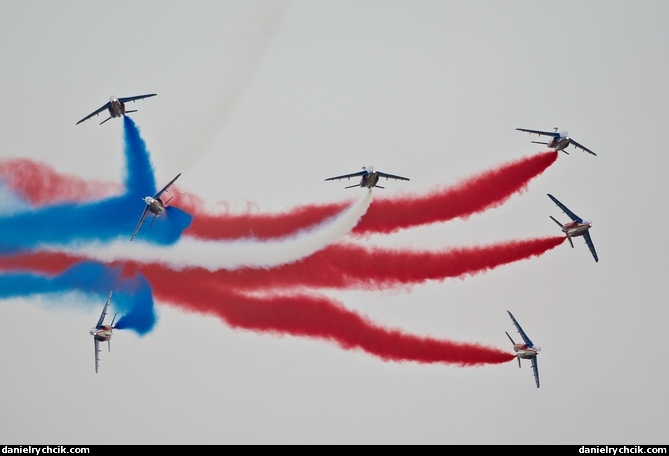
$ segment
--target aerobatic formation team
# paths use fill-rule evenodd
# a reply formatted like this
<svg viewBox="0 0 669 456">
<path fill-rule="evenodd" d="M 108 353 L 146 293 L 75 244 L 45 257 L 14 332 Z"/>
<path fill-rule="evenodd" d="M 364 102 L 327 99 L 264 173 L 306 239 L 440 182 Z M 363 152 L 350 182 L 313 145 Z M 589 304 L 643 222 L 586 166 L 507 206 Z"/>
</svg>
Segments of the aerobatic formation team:
<svg viewBox="0 0 669 456">
<path fill-rule="evenodd" d="M 76 124 L 108 111 L 109 117 L 100 124 L 118 116 L 124 120 L 125 185 L 100 184 L 57 173 L 49 165 L 22 158 L 0 160 L 0 186 L 8 202 L 0 214 L 0 297 L 7 298 L 37 294 L 79 291 L 105 302 L 98 323 L 90 330 L 95 346 L 95 369 L 98 373 L 101 343 L 109 343 L 114 329 L 131 330 L 142 336 L 152 330 L 156 321 L 154 300 L 187 310 L 215 315 L 232 328 L 318 339 L 336 343 L 340 348 L 361 350 L 384 360 L 475 366 L 530 359 L 537 388 L 540 384 L 536 357 L 540 348 L 532 342 L 509 311 L 510 319 L 523 341 L 517 344 L 507 332 L 515 353 L 480 344 L 421 336 L 382 326 L 332 299 L 307 291 L 322 288 L 374 290 L 410 287 L 428 281 L 470 275 L 545 253 L 573 237 L 582 236 L 596 262 L 598 257 L 588 230 L 592 224 L 580 218 L 554 196 L 547 195 L 572 220 L 563 224 L 551 216 L 564 235 L 510 241 L 483 246 L 424 251 L 363 246 L 351 241 L 364 234 L 389 234 L 400 230 L 470 216 L 501 204 L 549 167 L 570 144 L 595 156 L 593 152 L 561 132 L 521 129 L 517 130 L 552 138 L 543 144 L 552 150 L 506 163 L 447 187 L 438 187 L 425 194 L 372 197 L 373 189 L 379 187 L 380 179 L 410 180 L 405 177 L 365 168 L 358 172 L 331 177 L 325 180 L 360 180 L 349 186 L 366 188 L 361 197 L 347 202 L 304 205 L 279 213 L 216 213 L 205 210 L 203 200 L 186 192 L 170 205 L 179 174 L 158 191 L 148 150 L 135 123 L 127 115 L 125 103 L 155 96 L 150 94 L 112 99 Z M 58 230 L 39 222 L 45 219 L 58 220 Z M 138 208 L 139 196 L 146 203 Z"/>
</svg>

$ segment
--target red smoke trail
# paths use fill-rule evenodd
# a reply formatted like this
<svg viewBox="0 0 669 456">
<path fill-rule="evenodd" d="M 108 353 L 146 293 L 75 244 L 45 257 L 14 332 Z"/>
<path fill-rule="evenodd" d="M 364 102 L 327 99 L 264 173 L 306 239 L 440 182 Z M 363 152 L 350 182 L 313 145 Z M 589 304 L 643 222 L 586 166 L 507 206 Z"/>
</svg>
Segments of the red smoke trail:
<svg viewBox="0 0 669 456">
<path fill-rule="evenodd" d="M 325 298 L 300 295 L 283 296 L 251 297 L 235 292 L 228 288 L 190 284 L 186 287 L 182 281 L 154 277 L 150 280 L 155 296 L 184 310 L 217 316 L 231 327 L 255 331 L 320 339 L 333 342 L 348 350 L 359 349 L 388 361 L 412 361 L 422 363 L 443 363 L 469 366 L 504 363 L 514 359 L 514 355 L 502 350 L 473 343 L 462 343 L 408 334 L 396 329 L 388 329 L 375 325 L 372 321 Z"/>
<path fill-rule="evenodd" d="M 412 196 L 383 199 L 375 198 L 366 215 L 354 229 L 354 233 L 362 234 L 371 232 L 382 233 L 389 233 L 405 228 L 450 220 L 459 217 L 466 217 L 493 207 L 500 205 L 515 193 L 523 190 L 531 179 L 539 175 L 557 160 L 558 154 L 555 150 L 541 153 L 506 164 L 468 179 L 455 186 L 435 191 L 426 196 L 418 197 Z"/>
<path fill-rule="evenodd" d="M 358 225 L 353 229 L 353 233 L 361 234 L 374 232 L 389 233 L 405 228 L 450 220 L 454 218 L 468 216 L 502 204 L 515 193 L 523 190 L 530 180 L 542 173 L 558 159 L 557 151 L 548 151 L 502 165 L 497 168 L 467 179 L 459 184 L 434 191 L 425 196 L 409 196 L 380 199 L 376 198 Z M 202 205 L 197 199 L 191 199 L 183 209 L 195 216 L 191 225 L 185 232 L 189 235 L 209 239 L 231 239 L 243 237 L 265 238 L 282 236 L 321 222 L 344 208 L 345 204 L 316 205 L 304 206 L 286 214 L 264 215 L 208 215 L 201 209 Z"/>
<path fill-rule="evenodd" d="M 70 175 L 60 174 L 48 165 L 22 158 L 0 160 L 0 178 L 8 187 L 17 192 L 33 206 L 39 206 L 67 202 L 83 202 L 109 196 L 118 193 L 121 189 L 118 184 L 89 181 Z"/>
<path fill-rule="evenodd" d="M 57 274 L 62 272 L 80 261 L 86 261 L 87 259 L 83 257 L 79 257 L 57 252 L 31 252 L 11 255 L 0 255 L 0 271 L 23 271 L 36 272 L 46 274 Z"/>
<path fill-rule="evenodd" d="M 202 268 L 175 269 L 165 264 L 155 263 L 115 262 L 141 271 L 150 282 L 160 278 L 186 283 L 191 287 L 220 285 L 237 289 L 276 289 L 296 287 L 311 287 L 381 289 L 392 287 L 418 284 L 430 280 L 439 280 L 477 274 L 503 265 L 541 255 L 563 243 L 566 238 L 561 236 L 512 241 L 484 246 L 457 248 L 434 252 L 371 248 L 343 244 L 333 245 L 298 262 L 283 265 L 270 269 L 241 268 L 233 270 L 220 270 L 212 272 Z M 0 258 L 0 270 L 13 269 L 37 270 L 47 273 L 57 273 L 87 258 L 58 253 L 37 252 Z"/>
<path fill-rule="evenodd" d="M 297 231 L 316 225 L 346 209 L 351 203 L 334 203 L 318 205 L 313 204 L 298 207 L 286 212 L 267 214 L 212 214 L 202 210 L 203 204 L 198 197 L 186 194 L 186 198 L 179 198 L 179 207 L 194 216 L 191 224 L 184 234 L 199 238 L 217 240 L 251 237 L 261 239 L 281 237 L 293 234 Z"/>
<path fill-rule="evenodd" d="M 240 268 L 233 270 L 220 270 L 212 272 L 202 268 L 174 269 L 164 264 L 133 264 L 152 282 L 156 277 L 168 278 L 173 281 L 185 281 L 192 286 L 207 286 L 216 284 L 243 290 L 288 288 L 293 287 L 311 287 L 381 289 L 422 283 L 428 280 L 438 280 L 476 274 L 506 264 L 540 255 L 564 242 L 565 237 L 557 236 L 510 242 L 477 247 L 458 248 L 435 252 L 384 249 L 378 248 L 371 249 L 352 245 L 333 245 L 298 262 L 283 265 L 269 269 Z"/>
<path fill-rule="evenodd" d="M 474 343 L 464 343 L 409 334 L 396 329 L 389 329 L 378 326 L 368 319 L 325 298 L 302 295 L 253 297 L 234 291 L 227 286 L 214 283 L 205 276 L 190 277 L 188 273 L 140 268 L 150 282 L 155 297 L 185 310 L 217 316 L 233 328 L 331 341 L 348 350 L 359 349 L 387 361 L 410 361 L 422 363 L 443 363 L 464 366 L 504 363 L 513 359 L 514 355 L 502 350 Z M 11 264 L 15 267 L 22 265 L 52 273 L 57 273 L 72 265 L 78 259 L 63 254 L 37 253 L 2 258 L 0 269 L 8 268 Z M 126 264 L 124 275 L 132 275 L 134 267 Z"/>
</svg>

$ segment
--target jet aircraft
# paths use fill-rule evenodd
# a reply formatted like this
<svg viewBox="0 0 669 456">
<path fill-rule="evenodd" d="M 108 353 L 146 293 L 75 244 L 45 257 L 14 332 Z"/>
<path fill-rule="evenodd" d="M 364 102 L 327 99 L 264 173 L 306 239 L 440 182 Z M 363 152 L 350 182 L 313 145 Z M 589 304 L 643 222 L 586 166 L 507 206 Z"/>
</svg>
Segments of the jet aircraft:
<svg viewBox="0 0 669 456">
<path fill-rule="evenodd" d="M 112 118 L 124 116 L 125 114 L 138 111 L 136 110 L 126 110 L 125 103 L 155 96 L 158 94 L 148 94 L 136 96 L 120 98 L 113 96 L 110 97 L 110 101 L 89 115 L 77 122 L 77 125 L 106 110 L 109 111 L 110 116 L 99 124 L 101 125 Z"/>
<path fill-rule="evenodd" d="M 110 352 L 110 341 L 114 327 L 115 315 L 110 325 L 105 325 L 104 320 L 107 314 L 108 309 L 113 292 L 114 291 L 110 291 L 101 315 L 95 327 L 88 332 L 94 337 L 95 359 L 95 370 L 98 374 L 99 360 L 99 355 L 100 351 L 99 346 L 100 342 L 108 341 L 108 349 Z"/>
<path fill-rule="evenodd" d="M 533 143 L 546 145 L 550 148 L 554 149 L 557 151 L 562 151 L 567 154 L 569 153 L 565 150 L 570 144 L 582 150 L 596 156 L 598 154 L 583 146 L 567 135 L 567 132 L 558 132 L 558 128 L 554 127 L 554 132 L 517 128 L 516 130 L 538 135 L 541 136 L 552 136 L 551 140 L 547 142 L 531 141 Z"/>
<path fill-rule="evenodd" d="M 521 367 L 521 359 L 530 359 L 537 388 L 541 387 L 540 386 L 537 361 L 537 356 L 541 349 L 541 347 L 534 345 L 534 344 L 525 333 L 511 313 L 507 310 L 510 317 L 518 332 L 521 336 L 524 342 L 516 344 L 508 333 L 507 331 L 506 334 L 512 344 L 518 360 L 519 368 Z"/>
<path fill-rule="evenodd" d="M 353 177 L 361 176 L 361 180 L 359 184 L 348 186 L 344 188 L 363 187 L 371 188 L 375 187 L 384 189 L 377 184 L 381 176 L 387 179 L 391 178 L 397 180 L 402 180 L 409 181 L 410 179 L 405 177 L 389 174 L 374 170 L 373 167 L 368 168 L 363 166 L 361 171 L 354 173 L 324 179 L 327 181 L 345 179 L 343 178 L 349 179 Z"/>
<path fill-rule="evenodd" d="M 588 230 L 592 227 L 592 223 L 584 220 L 572 212 L 558 200 L 550 194 L 547 195 L 559 206 L 573 221 L 563 224 L 558 221 L 553 217 L 549 216 L 554 222 L 560 226 L 562 231 L 564 232 L 573 249 L 574 246 L 571 238 L 574 237 L 583 236 L 584 239 L 588 247 L 596 262 L 598 262 L 598 257 L 595 248 Z"/>
<path fill-rule="evenodd" d="M 180 177 L 181 173 L 180 173 L 174 178 L 168 184 L 155 195 L 153 197 L 149 196 L 142 199 L 146 204 L 139 221 L 131 238 L 132 241 L 140 229 L 148 213 L 150 212 L 154 215 L 150 225 L 150 228 L 157 217 L 164 213 L 167 205 L 173 196 L 166 201 L 162 202 L 161 195 L 168 190 L 169 187 Z"/>
</svg>

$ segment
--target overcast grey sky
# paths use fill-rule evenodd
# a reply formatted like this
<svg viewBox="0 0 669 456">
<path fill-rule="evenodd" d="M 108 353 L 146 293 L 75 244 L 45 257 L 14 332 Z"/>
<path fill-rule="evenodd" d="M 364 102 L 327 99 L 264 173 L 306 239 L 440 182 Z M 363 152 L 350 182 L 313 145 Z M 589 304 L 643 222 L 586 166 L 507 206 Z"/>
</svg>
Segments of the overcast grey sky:
<svg viewBox="0 0 669 456">
<path fill-rule="evenodd" d="M 410 182 L 388 181 L 384 194 L 422 193 L 543 150 L 515 127 L 551 130 L 555 125 L 597 153 L 597 157 L 572 149 L 504 205 L 469 218 L 364 240 L 371 245 L 437 249 L 560 234 L 548 216 L 566 218 L 546 196 L 549 192 L 593 224 L 591 234 L 601 261 L 595 263 L 580 238 L 540 256 L 471 277 L 438 281 L 408 289 L 376 291 L 320 291 L 382 325 L 421 335 L 480 343 L 513 350 L 503 332 L 514 330 L 505 310 L 510 309 L 531 338 L 543 347 L 539 360 L 542 387 L 536 390 L 528 362 L 472 368 L 388 362 L 323 341 L 234 330 L 215 317 L 183 312 L 158 300 L 156 329 L 144 337 L 116 330 L 110 353 L 102 351 L 100 373 L 95 375 L 89 330 L 101 308 L 77 303 L 78 293 L 0 301 L 0 442 L 20 444 L 421 443 L 458 444 L 666 444 L 669 419 L 667 308 L 668 157 L 664 149 L 668 105 L 669 3 L 658 1 L 502 1 L 119 1 L 3 2 L 0 6 L 0 96 L 0 158 L 25 157 L 84 178 L 120 183 L 124 168 L 122 121 L 74 123 L 115 96 L 155 92 L 159 96 L 138 103 L 133 117 L 151 153 L 159 184 L 182 172 L 179 188 L 241 211 L 251 202 L 258 211 L 281 211 L 303 204 L 346 201 L 357 191 L 323 179 L 371 165 L 380 170 L 410 177 Z"/>
</svg>

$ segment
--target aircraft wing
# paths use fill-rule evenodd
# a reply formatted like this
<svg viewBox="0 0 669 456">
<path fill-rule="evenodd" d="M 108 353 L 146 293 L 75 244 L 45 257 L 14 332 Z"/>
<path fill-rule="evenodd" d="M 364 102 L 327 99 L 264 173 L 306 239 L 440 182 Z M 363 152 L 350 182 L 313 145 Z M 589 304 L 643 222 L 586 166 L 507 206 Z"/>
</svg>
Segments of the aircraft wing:
<svg viewBox="0 0 669 456">
<path fill-rule="evenodd" d="M 533 370 L 535 381 L 537 388 L 541 387 L 540 386 L 540 383 L 538 371 L 537 357 L 535 356 L 531 358 L 531 366 Z"/>
<path fill-rule="evenodd" d="M 555 131 L 551 132 L 546 131 L 534 130 L 518 128 L 516 128 L 516 130 L 535 134 L 540 135 L 556 137 L 556 133 Z"/>
<path fill-rule="evenodd" d="M 551 198 L 556 205 L 561 208 L 564 213 L 565 213 L 574 221 L 581 223 L 583 222 L 583 219 L 578 216 L 571 211 L 554 197 L 550 194 L 548 194 L 549 198 Z"/>
<path fill-rule="evenodd" d="M 180 173 L 173 179 L 155 195 L 154 198 L 157 199 L 172 185 L 173 185 L 176 180 L 180 177 L 181 173 Z"/>
<path fill-rule="evenodd" d="M 106 104 L 101 107 L 97 110 L 87 116 L 76 123 L 77 125 L 106 110 L 111 106 L 111 102 L 107 102 Z"/>
<path fill-rule="evenodd" d="M 409 181 L 410 179 L 405 177 L 389 174 L 378 171 L 377 170 L 377 174 L 379 177 L 383 177 L 387 179 L 390 178 L 398 180 L 404 180 Z"/>
<path fill-rule="evenodd" d="M 512 320 L 513 323 L 517 329 L 518 332 L 521 336 L 524 341 L 529 347 L 533 348 L 534 344 L 533 343 L 525 333 L 516 320 L 512 314 L 507 309 L 507 312 Z"/>
<path fill-rule="evenodd" d="M 100 351 L 99 346 L 99 342 L 98 340 L 94 338 L 95 359 L 95 369 L 96 373 L 98 373 L 99 361 L 99 353 Z"/>
<path fill-rule="evenodd" d="M 584 238 L 586 243 L 596 262 L 598 262 L 598 257 L 593 243 L 591 239 L 590 233 L 587 230 L 583 235 Z"/>
<path fill-rule="evenodd" d="M 108 312 L 108 309 L 109 305 L 112 295 L 113 291 L 111 291 L 108 296 L 107 300 L 104 306 L 100 317 L 95 327 L 96 329 L 100 329 L 100 328 L 103 324 L 105 318 Z"/>
<path fill-rule="evenodd" d="M 121 98 L 117 99 L 121 102 L 124 103 L 131 101 L 141 100 L 142 99 L 152 97 L 158 95 L 154 93 L 155 94 L 148 94 Z"/>
<path fill-rule="evenodd" d="M 131 237 L 131 242 L 137 234 L 141 227 L 144 221 L 149 209 L 149 205 L 146 205 L 144 209 L 140 219 Z"/>
<path fill-rule="evenodd" d="M 583 146 L 574 140 L 570 138 L 570 144 L 574 145 L 574 146 L 583 150 L 595 156 L 598 155 L 589 149 Z"/>
<path fill-rule="evenodd" d="M 364 170 L 355 173 L 347 174 L 329 178 L 325 179 L 325 181 L 336 180 L 337 180 L 359 176 L 362 176 L 368 171 Z"/>
</svg>

